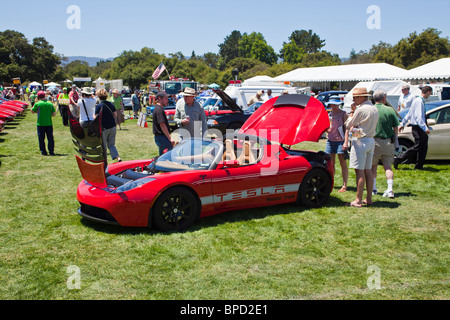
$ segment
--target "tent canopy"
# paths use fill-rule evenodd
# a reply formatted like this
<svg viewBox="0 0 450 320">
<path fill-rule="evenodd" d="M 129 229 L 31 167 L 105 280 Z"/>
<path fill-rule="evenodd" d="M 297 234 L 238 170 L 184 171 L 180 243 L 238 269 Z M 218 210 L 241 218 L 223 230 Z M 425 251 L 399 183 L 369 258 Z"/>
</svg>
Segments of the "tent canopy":
<svg viewBox="0 0 450 320">
<path fill-rule="evenodd" d="M 302 68 L 294 70 L 279 76 L 272 79 L 275 81 L 308 82 L 334 82 L 357 81 L 369 81 L 382 80 L 401 79 L 405 77 L 408 71 L 385 63 L 373 63 L 369 64 L 357 64 L 343 65 L 309 68 Z"/>
<path fill-rule="evenodd" d="M 450 58 L 445 58 L 438 60 L 416 68 L 409 70 L 406 75 L 405 79 L 433 79 L 446 78 L 450 78 Z"/>
</svg>

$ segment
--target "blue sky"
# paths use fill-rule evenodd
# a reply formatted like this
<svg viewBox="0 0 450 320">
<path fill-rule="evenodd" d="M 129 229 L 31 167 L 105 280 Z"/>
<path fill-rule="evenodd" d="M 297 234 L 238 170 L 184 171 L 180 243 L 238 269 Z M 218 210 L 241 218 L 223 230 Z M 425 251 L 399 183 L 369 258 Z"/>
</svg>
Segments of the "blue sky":
<svg viewBox="0 0 450 320">
<path fill-rule="evenodd" d="M 198 56 L 207 52 L 218 53 L 218 45 L 234 30 L 238 30 L 242 33 L 260 32 L 277 53 L 294 30 L 310 29 L 327 42 L 323 49 L 338 54 L 341 58 L 348 57 L 351 50 L 369 50 L 373 44 L 383 41 L 393 45 L 415 31 L 419 33 L 430 26 L 442 32 L 441 36 L 450 38 L 449 0 L 420 1 L 416 0 L 372 0 L 368 1 L 344 0 L 339 1 L 321 0 L 312 1 L 294 0 L 229 0 L 225 1 L 145 0 L 45 0 L 37 1 L 23 0 L 19 2 L 9 1 L 1 4 L 2 14 L 0 21 L 0 30 L 12 29 L 21 32 L 30 40 L 35 37 L 44 36 L 54 47 L 54 52 L 67 56 L 88 56 L 106 58 L 115 57 L 125 50 L 138 51 L 144 47 L 154 48 L 156 52 L 166 55 L 180 51 L 186 56 L 190 56 L 193 50 Z M 67 22 L 72 16 L 66 10 L 71 4 L 80 7 L 80 29 L 68 29 Z M 379 20 L 373 20 L 375 11 L 366 12 L 373 5 L 380 9 Z M 368 29 L 367 20 L 374 23 L 379 22 L 379 28 Z"/>
</svg>

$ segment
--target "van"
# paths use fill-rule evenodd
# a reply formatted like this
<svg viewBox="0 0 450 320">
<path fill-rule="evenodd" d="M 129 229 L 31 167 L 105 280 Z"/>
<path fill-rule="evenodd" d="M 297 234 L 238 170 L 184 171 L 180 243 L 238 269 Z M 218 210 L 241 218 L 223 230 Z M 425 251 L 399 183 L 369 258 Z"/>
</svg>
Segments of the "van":
<svg viewBox="0 0 450 320">
<path fill-rule="evenodd" d="M 236 100 L 236 103 L 243 109 L 248 108 L 248 102 L 251 97 L 255 96 L 258 91 L 264 91 L 264 95 L 262 96 L 263 100 L 265 95 L 267 99 L 267 90 L 271 88 L 273 97 L 280 96 L 284 90 L 287 90 L 289 94 L 297 94 L 296 89 L 292 87 L 278 84 L 278 83 L 262 83 L 258 85 L 244 86 L 227 86 L 224 91 L 227 95 Z"/>
</svg>

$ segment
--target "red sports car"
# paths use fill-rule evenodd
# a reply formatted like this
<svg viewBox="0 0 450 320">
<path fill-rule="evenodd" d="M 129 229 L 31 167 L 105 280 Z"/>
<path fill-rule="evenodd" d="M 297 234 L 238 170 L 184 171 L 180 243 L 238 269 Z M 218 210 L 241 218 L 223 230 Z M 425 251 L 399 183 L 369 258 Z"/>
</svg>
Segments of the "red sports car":
<svg viewBox="0 0 450 320">
<path fill-rule="evenodd" d="M 318 141 L 323 133 L 329 126 L 328 114 L 318 100 L 304 95 L 286 95 L 271 99 L 262 105 L 247 121 L 238 133 L 233 132 L 227 135 L 224 140 L 192 139 L 185 140 L 170 151 L 155 159 L 118 162 L 105 167 L 105 163 L 91 164 L 77 157 L 78 164 L 83 178 L 78 188 L 77 197 L 81 205 L 78 212 L 81 216 L 94 221 L 124 226 L 155 227 L 164 231 L 179 231 L 187 229 L 199 218 L 227 211 L 289 203 L 300 203 L 306 207 L 319 207 L 327 202 L 333 187 L 333 166 L 329 155 L 323 152 L 293 150 L 289 147 L 303 141 Z M 83 146 L 83 134 L 80 130 L 76 139 L 73 131 L 74 141 L 82 158 L 89 159 L 91 152 L 99 162 L 107 158 L 101 155 L 104 150 Z"/>
</svg>

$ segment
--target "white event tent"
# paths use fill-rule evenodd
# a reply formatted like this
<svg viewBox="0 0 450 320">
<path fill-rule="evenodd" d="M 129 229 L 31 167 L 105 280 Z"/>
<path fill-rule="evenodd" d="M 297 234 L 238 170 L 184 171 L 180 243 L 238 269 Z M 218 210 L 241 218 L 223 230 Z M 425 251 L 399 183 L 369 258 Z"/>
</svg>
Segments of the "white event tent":
<svg viewBox="0 0 450 320">
<path fill-rule="evenodd" d="M 408 71 L 404 69 L 390 65 L 386 63 L 372 63 L 368 64 L 355 64 L 331 66 L 322 67 L 304 68 L 297 69 L 276 77 L 272 80 L 279 81 L 304 82 L 336 82 L 359 81 L 370 81 L 383 80 L 402 79 L 407 75 Z"/>
<path fill-rule="evenodd" d="M 450 58 L 443 58 L 422 66 L 409 70 L 406 75 L 403 79 L 409 79 L 413 80 L 415 79 L 419 80 L 434 79 L 443 79 L 450 78 Z"/>
</svg>

